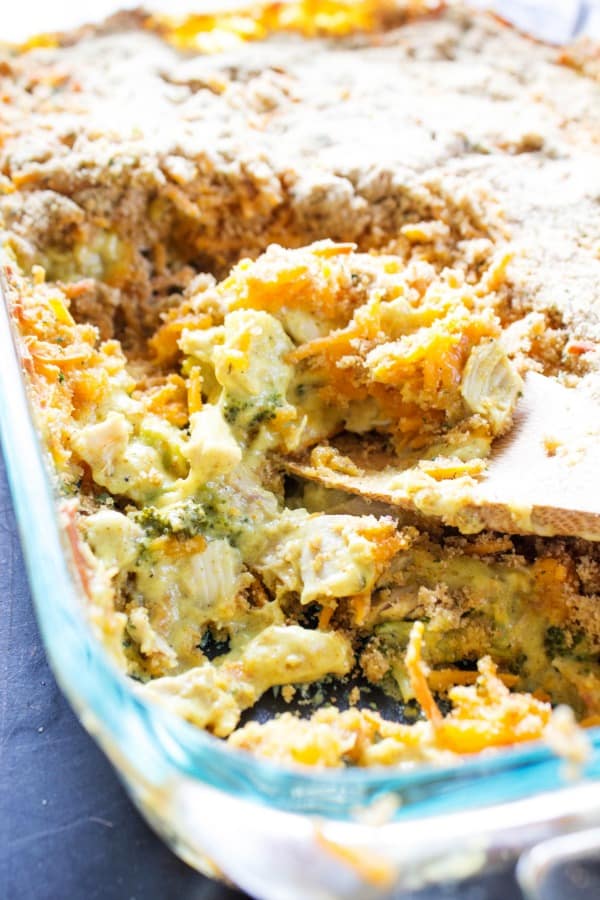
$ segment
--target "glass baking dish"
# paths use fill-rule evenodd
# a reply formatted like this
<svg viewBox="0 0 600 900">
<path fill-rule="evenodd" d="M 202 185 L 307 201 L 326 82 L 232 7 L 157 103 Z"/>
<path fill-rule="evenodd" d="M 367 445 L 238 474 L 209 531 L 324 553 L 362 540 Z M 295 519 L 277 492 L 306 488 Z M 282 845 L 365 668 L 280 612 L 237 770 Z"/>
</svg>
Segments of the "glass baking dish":
<svg viewBox="0 0 600 900">
<path fill-rule="evenodd" d="M 5 457 L 40 628 L 57 679 L 83 723 L 109 756 L 141 812 L 179 855 L 205 874 L 230 880 L 254 896 L 271 900 L 375 897 L 445 879 L 465 877 L 551 837 L 600 824 L 600 728 L 589 732 L 592 753 L 575 780 L 564 762 L 542 743 L 489 753 L 448 768 L 423 766 L 409 772 L 389 769 L 311 771 L 286 769 L 239 752 L 139 696 L 134 687 L 111 663 L 86 622 L 81 589 L 48 464 L 33 423 L 17 348 L 2 290 L 0 309 L 0 426 Z M 539 34 L 556 41 L 559 18 L 566 38 L 594 15 L 590 5 L 558 3 L 559 16 L 545 18 Z M 504 3 L 495 8 L 528 28 L 549 5 Z"/>
</svg>

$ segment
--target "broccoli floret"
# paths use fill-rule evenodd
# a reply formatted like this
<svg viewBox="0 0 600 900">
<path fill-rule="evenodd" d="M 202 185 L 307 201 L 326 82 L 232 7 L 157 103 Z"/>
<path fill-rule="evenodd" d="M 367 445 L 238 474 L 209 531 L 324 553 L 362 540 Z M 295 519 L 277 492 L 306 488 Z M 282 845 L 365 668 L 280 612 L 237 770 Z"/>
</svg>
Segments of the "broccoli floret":
<svg viewBox="0 0 600 900">
<path fill-rule="evenodd" d="M 581 641 L 583 637 L 583 632 L 573 632 L 565 628 L 557 626 L 549 626 L 546 630 L 544 638 L 544 644 L 547 655 L 551 659 L 557 656 L 565 656 L 572 655 L 574 650 Z"/>
<path fill-rule="evenodd" d="M 133 514 L 132 517 L 147 533 L 153 537 L 172 533 L 172 529 L 169 522 L 162 512 L 153 507 L 149 506 Z"/>
<path fill-rule="evenodd" d="M 205 518 L 202 532 L 216 539 L 225 538 L 235 547 L 244 529 L 250 524 L 250 517 L 239 512 L 239 502 L 234 489 L 226 485 L 220 485 L 218 489 L 206 484 L 199 492 L 198 496 Z"/>
<path fill-rule="evenodd" d="M 133 517 L 151 537 L 157 537 L 163 535 L 179 535 L 184 538 L 192 537 L 205 530 L 206 522 L 206 513 L 202 506 L 192 501 L 188 501 L 163 510 L 152 506 L 147 507 L 135 513 Z"/>
<path fill-rule="evenodd" d="M 225 395 L 223 405 L 223 417 L 228 424 L 236 426 L 246 433 L 247 438 L 254 438 L 261 424 L 273 420 L 277 414 L 277 410 L 284 405 L 285 400 L 280 393 L 275 392 L 263 393 L 250 399 L 239 399 L 229 394 Z"/>
<path fill-rule="evenodd" d="M 247 515 L 240 515 L 235 495 L 231 488 L 223 485 L 217 489 L 207 485 L 200 490 L 195 498 L 162 509 L 150 506 L 130 514 L 135 521 L 143 527 L 149 539 L 165 535 L 171 535 L 182 538 L 190 538 L 200 534 L 216 539 L 227 539 L 234 547 L 244 528 L 251 524 Z"/>
<path fill-rule="evenodd" d="M 233 425 L 237 420 L 241 413 L 247 410 L 252 404 L 250 400 L 239 401 L 228 396 L 223 407 L 223 417 L 228 424 Z"/>
<path fill-rule="evenodd" d="M 544 638 L 544 644 L 547 655 L 551 658 L 557 656 L 564 655 L 567 645 L 567 639 L 564 629 L 557 626 L 549 626 L 546 631 Z"/>
</svg>

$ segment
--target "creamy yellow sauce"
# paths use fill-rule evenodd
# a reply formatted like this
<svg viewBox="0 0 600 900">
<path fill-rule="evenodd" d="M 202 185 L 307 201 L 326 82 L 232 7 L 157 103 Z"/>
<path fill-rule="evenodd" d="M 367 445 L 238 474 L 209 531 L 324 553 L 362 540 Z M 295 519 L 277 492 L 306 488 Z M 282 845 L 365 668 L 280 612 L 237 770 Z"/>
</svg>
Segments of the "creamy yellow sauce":
<svg viewBox="0 0 600 900">
<path fill-rule="evenodd" d="M 175 327 L 180 355 L 172 375 L 160 374 L 158 394 L 149 359 L 138 377 L 115 342 L 99 346 L 88 328 L 74 322 L 56 286 L 45 283 L 39 269 L 25 305 L 35 375 L 53 388 L 53 406 L 67 415 L 59 466 L 67 489 L 77 472 L 89 473 L 91 492 L 78 519 L 95 618 L 120 664 L 145 685 L 140 690 L 220 738 L 235 733 L 242 714 L 273 687 L 291 688 L 357 672 L 403 704 L 423 697 L 406 655 L 412 623 L 425 620 L 423 651 L 433 668 L 429 682 L 441 694 L 475 683 L 475 665 L 485 649 L 500 666 L 499 711 L 509 696 L 505 684 L 571 704 L 582 714 L 595 707 L 578 687 L 590 674 L 592 643 L 564 627 L 569 586 L 558 586 L 558 609 L 547 602 L 547 576 L 567 575 L 555 561 L 531 563 L 516 555 L 510 538 L 481 537 L 483 543 L 445 546 L 386 515 L 343 511 L 345 497 L 307 491 L 306 502 L 288 503 L 276 458 L 338 430 L 356 428 L 355 404 L 373 404 L 369 432 L 410 448 L 416 460 L 454 467 L 463 459 L 484 461 L 496 434 L 508 427 L 520 381 L 502 348 L 487 295 L 429 273 L 430 283 L 408 291 L 410 272 L 388 257 L 369 257 L 324 243 L 295 251 L 272 250 L 255 264 L 243 263 L 226 280 L 175 309 L 150 341 L 156 357 L 162 343 Z M 458 750 L 431 723 L 422 733 L 368 719 L 359 713 L 315 717 L 314 736 L 329 723 L 332 743 L 319 759 L 304 725 L 287 728 L 284 744 L 293 758 L 326 765 L 329 759 L 395 763 Z M 323 332 L 319 312 L 336 294 L 329 331 L 307 341 L 286 323 L 292 305 L 303 310 Z M 340 343 L 355 356 L 342 370 L 348 380 L 343 401 L 331 407 L 329 350 Z M 277 725 L 245 727 L 235 741 L 270 755 L 270 741 L 281 741 L 286 717 Z M 341 724 L 379 744 L 382 727 L 393 743 L 355 758 L 335 737 Z M 47 346 L 58 339 L 75 358 L 88 355 L 83 386 L 80 368 L 60 368 L 61 358 L 49 359 Z M 186 410 L 184 427 L 172 421 L 173 377 L 180 378 Z M 436 376 L 424 367 L 420 344 L 438 353 Z M 386 393 L 369 392 L 386 358 Z M 559 633 L 564 636 L 557 662 L 550 646 Z M 503 374 L 488 378 L 490 353 Z M 474 304 L 469 317 L 461 317 L 465 296 Z M 298 756 L 294 738 L 314 749 Z M 306 346 L 317 361 L 306 365 Z M 389 376 L 390 365 L 399 368 L 396 381 Z M 501 741 L 518 740 L 510 729 Z M 451 364 L 453 377 L 440 384 Z M 405 420 L 406 403 L 415 414 Z"/>
</svg>

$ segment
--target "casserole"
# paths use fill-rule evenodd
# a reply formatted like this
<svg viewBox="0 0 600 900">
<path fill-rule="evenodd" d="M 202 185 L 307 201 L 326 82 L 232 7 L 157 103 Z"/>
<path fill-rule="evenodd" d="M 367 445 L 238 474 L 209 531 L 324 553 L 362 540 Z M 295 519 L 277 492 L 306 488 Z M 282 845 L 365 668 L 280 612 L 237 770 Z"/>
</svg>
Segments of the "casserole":
<svg viewBox="0 0 600 900">
<path fill-rule="evenodd" d="M 543 748 L 531 747 L 519 754 L 513 752 L 505 757 L 482 759 L 457 768 L 452 781 L 447 780 L 448 773 L 425 769 L 409 773 L 339 773 L 339 777 L 298 775 L 255 763 L 222 748 L 203 735 L 194 734 L 184 725 L 147 706 L 141 696 L 134 696 L 96 651 L 89 635 L 77 632 L 77 606 L 70 607 L 71 620 L 57 622 L 62 606 L 47 605 L 41 624 L 55 636 L 61 634 L 60 647 L 66 658 L 58 665 L 64 682 L 83 690 L 87 665 L 97 669 L 97 677 L 85 700 L 86 719 L 92 728 L 107 715 L 114 715 L 113 688 L 121 695 L 124 706 L 119 714 L 119 740 L 104 737 L 114 755 L 126 754 L 121 764 L 137 784 L 135 792 L 163 823 L 162 828 L 172 827 L 173 806 L 183 802 L 175 780 L 167 791 L 163 779 L 172 776 L 179 766 L 188 774 L 193 770 L 186 749 L 192 746 L 202 761 L 203 777 L 222 789 L 224 785 L 269 797 L 270 803 L 313 813 L 346 816 L 393 786 L 403 803 L 400 817 L 420 812 L 447 809 L 461 803 L 460 794 L 468 788 L 465 777 L 475 777 L 480 788 L 487 784 L 492 792 L 484 799 L 507 795 L 506 782 L 496 773 L 515 764 L 532 765 L 537 777 L 556 778 L 558 762 L 549 760 Z M 384 853 L 360 853 L 360 842 L 369 840 L 370 830 L 363 825 L 331 828 L 284 817 L 289 836 L 306 836 L 321 849 L 317 858 L 324 867 L 313 872 L 315 886 L 325 884 L 329 878 L 342 880 L 330 889 L 338 894 L 356 889 L 362 880 L 376 888 L 392 883 L 399 860 L 398 831 L 378 830 L 377 841 Z M 179 850 L 190 857 L 198 851 L 193 844 L 208 841 L 204 849 L 232 878 L 239 878 L 238 872 L 244 867 L 244 886 L 257 893 L 265 890 L 249 880 L 259 861 L 248 867 L 241 854 L 233 862 L 218 844 L 219 821 L 227 831 L 233 818 L 242 826 L 242 812 L 233 813 L 228 800 L 221 796 L 215 799 L 220 811 L 210 815 L 212 837 L 200 836 L 206 823 L 178 825 Z M 45 519 L 43 529 L 52 539 L 43 550 L 52 548 L 43 570 L 46 575 L 52 571 L 54 588 L 60 584 L 64 603 L 73 595 L 73 585 L 69 585 L 63 562 L 52 554 L 57 550 L 56 534 Z M 38 480 L 30 457 L 27 484 L 17 491 L 39 489 L 37 516 L 42 517 L 49 493 L 38 464 Z M 25 423 L 18 436 L 22 462 L 31 451 L 31 426 Z M 189 804 L 199 791 L 187 781 L 180 792 L 188 799 L 181 813 L 182 820 L 191 814 Z M 17 391 L 5 403 L 6 415 L 23 401 Z M 200 791 L 205 810 L 216 797 L 211 791 Z M 295 889 L 306 894 L 311 888 L 297 879 Z M 283 880 L 287 863 L 283 843 L 281 856 Z M 272 827 L 281 833 L 281 819 L 275 816 Z M 402 851 L 414 856 L 414 846 L 405 844 Z M 40 532 L 27 527 L 27 541 Z M 467 832 L 472 825 L 467 816 L 461 821 Z M 23 421 L 21 413 L 11 411 L 15 422 Z M 403 878 L 409 879 L 410 867 L 402 866 Z M 34 585 L 39 584 L 40 566 L 33 576 Z M 7 353 L 7 372 L 10 376 L 11 355 Z M 461 822 L 458 818 L 452 828 L 454 836 Z M 424 826 L 429 835 L 433 829 L 431 821 Z M 222 771 L 218 770 L 221 760 L 228 760 Z M 288 783 L 290 791 L 281 792 L 283 783 Z M 131 768 L 135 763 L 143 778 Z M 390 859 L 385 842 L 390 839 Z M 281 896 L 274 885 L 272 896 Z M 87 663 L 82 664 L 82 646 Z M 411 804 L 420 797 L 421 806 Z M 526 793 L 532 788 L 515 789 Z M 79 649 L 68 646 L 72 640 Z"/>
</svg>

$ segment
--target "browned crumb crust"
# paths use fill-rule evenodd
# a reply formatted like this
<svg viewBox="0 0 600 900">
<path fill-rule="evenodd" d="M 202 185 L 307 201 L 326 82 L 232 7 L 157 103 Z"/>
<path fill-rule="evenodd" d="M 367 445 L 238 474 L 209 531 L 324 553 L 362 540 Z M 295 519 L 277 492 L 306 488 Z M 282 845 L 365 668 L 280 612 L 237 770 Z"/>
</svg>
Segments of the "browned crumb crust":
<svg viewBox="0 0 600 900">
<path fill-rule="evenodd" d="M 117 18 L 105 28 L 85 30 L 61 47 L 6 54 L 1 62 L 5 120 L 0 159 L 4 195 L 0 210 L 24 261 L 50 260 L 49 275 L 61 276 L 61 257 L 79 243 L 98 244 L 108 231 L 118 237 L 119 266 L 101 259 L 102 279 L 114 291 L 95 313 L 105 335 L 111 331 L 134 342 L 142 324 L 148 334 L 160 310 L 174 302 L 189 281 L 188 266 L 221 274 L 243 254 L 255 256 L 273 241 L 294 247 L 323 237 L 356 241 L 361 249 L 388 248 L 404 257 L 424 257 L 438 266 L 459 265 L 476 277 L 497 243 L 511 239 L 515 255 L 510 271 L 512 289 L 502 293 L 500 311 L 506 324 L 514 321 L 515 353 L 524 353 L 531 365 L 549 372 L 582 372 L 593 362 L 600 333 L 596 287 L 600 279 L 600 235 L 597 199 L 600 86 L 558 64 L 556 51 L 531 42 L 490 18 L 453 9 L 442 16 L 380 33 L 339 38 L 336 44 L 315 38 L 308 54 L 305 39 L 289 34 L 238 46 L 234 52 L 195 57 L 177 51 L 140 27 L 139 16 Z M 336 78 L 319 76 L 334 59 Z M 366 65 L 355 67 L 357 52 Z M 86 315 L 97 306 L 86 301 Z"/>
</svg>

